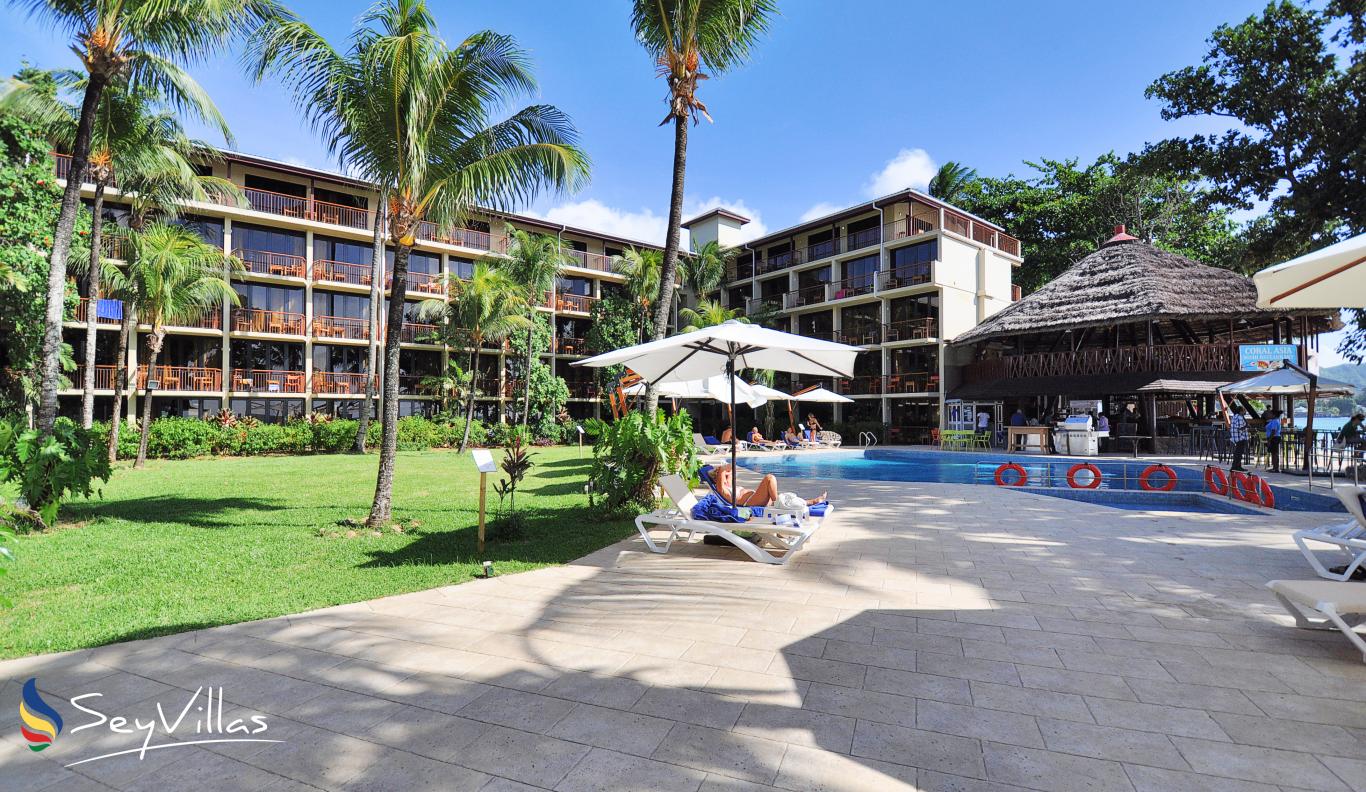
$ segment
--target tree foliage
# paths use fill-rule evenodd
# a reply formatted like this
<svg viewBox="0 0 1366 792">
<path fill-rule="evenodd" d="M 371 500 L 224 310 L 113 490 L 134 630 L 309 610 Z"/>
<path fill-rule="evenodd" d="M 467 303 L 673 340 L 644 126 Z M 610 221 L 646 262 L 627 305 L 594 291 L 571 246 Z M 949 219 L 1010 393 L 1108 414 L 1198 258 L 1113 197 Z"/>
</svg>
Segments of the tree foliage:
<svg viewBox="0 0 1366 792">
<path fill-rule="evenodd" d="M 592 493 L 601 500 L 599 505 L 608 512 L 634 507 L 648 512 L 656 506 L 655 488 L 661 475 L 675 473 L 689 479 L 698 467 L 691 421 L 686 410 L 666 418 L 661 410 L 651 414 L 632 410 L 625 417 L 604 426 L 594 445 L 594 458 L 589 479 Z"/>
<path fill-rule="evenodd" d="M 623 292 L 611 291 L 605 293 L 602 299 L 595 302 L 590 311 L 589 327 L 585 340 L 586 350 L 591 355 L 601 354 L 638 343 L 644 330 L 644 315 L 633 297 Z M 592 369 L 598 385 L 604 391 L 613 385 L 624 373 L 624 366 L 612 366 Z"/>
</svg>

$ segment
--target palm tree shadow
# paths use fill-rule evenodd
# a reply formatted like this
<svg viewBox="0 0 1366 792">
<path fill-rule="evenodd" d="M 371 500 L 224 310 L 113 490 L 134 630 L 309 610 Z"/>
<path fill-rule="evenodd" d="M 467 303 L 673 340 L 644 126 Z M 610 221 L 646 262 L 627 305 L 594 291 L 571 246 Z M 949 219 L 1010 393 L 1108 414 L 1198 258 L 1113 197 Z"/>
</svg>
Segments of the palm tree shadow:
<svg viewBox="0 0 1366 792">
<path fill-rule="evenodd" d="M 216 498 L 159 495 L 140 498 L 111 501 L 89 500 L 71 503 L 63 514 L 63 522 L 76 522 L 105 517 L 144 523 L 170 523 L 202 528 L 224 528 L 239 525 L 229 514 L 237 512 L 281 512 L 287 507 L 279 500 L 236 496 Z"/>
</svg>

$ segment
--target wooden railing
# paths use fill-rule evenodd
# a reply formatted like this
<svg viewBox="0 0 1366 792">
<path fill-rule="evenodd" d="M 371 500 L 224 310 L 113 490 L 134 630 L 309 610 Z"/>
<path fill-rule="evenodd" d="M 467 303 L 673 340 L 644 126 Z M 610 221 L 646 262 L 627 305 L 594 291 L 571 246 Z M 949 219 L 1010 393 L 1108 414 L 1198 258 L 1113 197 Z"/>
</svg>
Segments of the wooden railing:
<svg viewBox="0 0 1366 792">
<path fill-rule="evenodd" d="M 406 320 L 400 332 L 400 342 L 407 343 L 442 344 L 438 326 L 433 324 L 408 322 Z"/>
<path fill-rule="evenodd" d="M 238 332 L 269 333 L 299 335 L 304 334 L 305 316 L 301 313 L 245 308 L 233 309 L 231 331 Z"/>
<path fill-rule="evenodd" d="M 873 322 L 865 322 L 851 327 L 847 326 L 839 332 L 837 340 L 842 343 L 856 346 L 876 344 L 881 343 L 881 326 Z"/>
<path fill-rule="evenodd" d="M 222 330 L 222 313 L 220 308 L 211 308 L 197 318 L 165 323 L 169 326 L 175 327 L 218 330 Z"/>
<path fill-rule="evenodd" d="M 589 313 L 598 299 L 590 296 L 567 293 L 556 293 L 553 307 L 558 312 L 570 312 Z"/>
<path fill-rule="evenodd" d="M 356 207 L 315 200 L 313 200 L 312 219 L 321 222 L 361 229 L 370 229 L 372 213 L 368 210 Z"/>
<path fill-rule="evenodd" d="M 1011 284 L 1011 298 L 1012 302 L 1022 300 L 1022 287 L 1017 284 Z"/>
<path fill-rule="evenodd" d="M 930 282 L 932 275 L 932 266 L 928 263 L 919 263 L 883 271 L 878 274 L 881 279 L 880 289 L 885 291 Z"/>
<path fill-rule="evenodd" d="M 312 276 L 313 282 L 329 282 L 368 286 L 372 284 L 372 266 L 322 259 L 314 259 Z"/>
<path fill-rule="evenodd" d="M 496 246 L 500 252 L 507 246 L 504 239 L 494 237 L 491 233 L 469 229 L 459 228 L 440 229 L 435 224 L 428 221 L 420 221 L 416 231 L 416 235 L 418 239 L 462 246 L 482 250 L 493 250 Z"/>
<path fill-rule="evenodd" d="M 827 283 L 821 283 L 786 292 L 784 299 L 784 306 L 789 309 L 824 302 L 827 298 Z"/>
<path fill-rule="evenodd" d="M 152 378 L 157 382 L 156 390 L 169 391 L 222 392 L 222 369 L 216 368 L 177 366 L 165 366 L 157 365 Z M 141 389 L 147 386 L 148 374 L 146 365 L 139 365 L 138 370 L 137 388 Z"/>
<path fill-rule="evenodd" d="M 243 193 L 250 209 L 260 212 L 360 229 L 370 229 L 373 215 L 370 210 L 269 191 L 256 188 L 243 188 Z"/>
<path fill-rule="evenodd" d="M 573 261 L 578 266 L 597 271 L 608 272 L 614 272 L 612 257 L 603 254 L 574 250 L 568 250 L 568 255 Z"/>
<path fill-rule="evenodd" d="M 65 321 L 84 322 L 89 320 L 92 308 L 99 300 L 93 301 L 89 298 L 81 297 L 77 305 L 67 307 Z M 95 316 L 97 324 L 119 325 L 122 318 L 118 318 Z M 121 314 L 122 308 L 122 302 L 114 300 L 107 301 L 116 304 Z"/>
<path fill-rule="evenodd" d="M 340 372 L 314 372 L 313 377 L 312 389 L 314 393 L 323 394 L 364 394 L 367 375 L 362 373 Z"/>
<path fill-rule="evenodd" d="M 1236 369 L 1233 353 L 1228 345 L 1204 344 L 1200 345 L 1167 345 L 1085 349 L 1075 352 L 1035 353 L 992 358 L 975 362 L 965 368 L 965 381 L 1046 376 L 1080 376 L 1148 372 L 1228 372 Z"/>
<path fill-rule="evenodd" d="M 230 390 L 246 392 L 284 393 L 304 393 L 306 381 L 304 371 L 232 369 Z"/>
<path fill-rule="evenodd" d="M 592 399 L 597 397 L 598 391 L 598 387 L 596 383 L 589 381 L 570 381 L 566 380 L 566 386 L 568 387 L 570 398 L 583 399 Z"/>
<path fill-rule="evenodd" d="M 870 395 L 920 393 L 934 392 L 938 391 L 939 379 L 938 375 L 932 372 L 907 372 L 909 373 L 886 375 L 868 375 L 838 380 L 836 392 L 846 395 Z"/>
<path fill-rule="evenodd" d="M 443 295 L 445 290 L 442 276 L 438 274 L 411 271 L 407 273 L 405 293 L 415 293 L 413 292 L 435 295 Z M 392 276 L 386 276 L 386 289 L 391 288 Z"/>
<path fill-rule="evenodd" d="M 882 377 L 878 375 L 863 375 L 850 378 L 841 378 L 836 383 L 836 392 L 846 395 L 857 395 L 880 394 L 882 390 Z"/>
<path fill-rule="evenodd" d="M 908 216 L 884 225 L 885 233 L 885 239 L 890 242 L 895 240 L 927 233 L 935 229 L 935 223 L 923 218 Z"/>
<path fill-rule="evenodd" d="M 358 340 L 369 340 L 369 321 L 364 318 L 328 316 L 314 316 L 312 327 L 312 336 L 319 338 Z"/>
<path fill-rule="evenodd" d="M 559 354 L 572 355 L 581 355 L 586 354 L 586 344 L 585 339 L 572 337 L 560 336 L 555 339 L 555 352 Z"/>
<path fill-rule="evenodd" d="M 854 275 L 832 284 L 831 291 L 831 299 L 836 300 L 873 293 L 875 281 L 875 273 L 869 273 Z"/>
<path fill-rule="evenodd" d="M 243 262 L 247 270 L 257 274 L 301 278 L 305 277 L 306 261 L 304 256 L 265 251 L 245 249 L 237 249 L 234 254 Z"/>
<path fill-rule="evenodd" d="M 886 324 L 884 328 L 885 342 L 930 339 L 938 336 L 937 319 L 933 317 L 923 317 L 914 319 L 902 320 Z"/>
<path fill-rule="evenodd" d="M 114 386 L 114 380 L 116 365 L 98 365 L 94 366 L 95 374 L 95 381 L 94 388 L 102 390 L 112 390 Z M 83 364 L 78 364 L 75 371 L 70 376 L 71 384 L 74 389 L 81 389 L 83 385 L 85 368 Z"/>
<path fill-rule="evenodd" d="M 501 386 L 501 396 L 504 398 L 514 398 L 521 394 L 523 386 L 523 381 L 519 379 L 505 379 Z"/>
<path fill-rule="evenodd" d="M 122 261 L 127 259 L 132 247 L 130 239 L 126 236 L 126 232 L 110 231 L 106 225 L 101 235 L 101 246 L 104 256 L 110 259 Z"/>
</svg>

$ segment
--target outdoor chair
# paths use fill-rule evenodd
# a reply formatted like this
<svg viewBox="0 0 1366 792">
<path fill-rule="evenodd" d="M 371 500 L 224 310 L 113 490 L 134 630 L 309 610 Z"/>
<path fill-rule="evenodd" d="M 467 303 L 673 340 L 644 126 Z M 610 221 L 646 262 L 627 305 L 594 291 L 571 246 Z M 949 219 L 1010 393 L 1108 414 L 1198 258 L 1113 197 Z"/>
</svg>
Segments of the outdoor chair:
<svg viewBox="0 0 1366 792">
<path fill-rule="evenodd" d="M 1333 488 L 1333 492 L 1343 504 L 1351 518 L 1345 522 L 1296 531 L 1292 536 L 1295 543 L 1311 566 L 1320 577 L 1333 581 L 1348 581 L 1358 569 L 1366 565 L 1366 513 L 1363 509 L 1363 499 L 1366 495 L 1366 487 L 1344 485 Z M 1308 545 L 1308 541 L 1328 545 L 1336 550 L 1344 566 L 1342 572 L 1333 572 Z"/>
<path fill-rule="evenodd" d="M 1266 584 L 1294 619 L 1297 627 L 1309 629 L 1338 629 L 1361 653 L 1366 663 L 1366 641 L 1356 629 L 1366 623 L 1366 582 L 1338 582 L 1319 580 L 1274 580 Z M 1312 615 L 1322 616 L 1322 620 L 1310 620 Z M 1351 615 L 1355 617 L 1350 621 L 1343 617 Z"/>
<path fill-rule="evenodd" d="M 835 432 L 822 430 L 816 434 L 816 442 L 820 445 L 837 448 L 842 445 L 842 436 Z"/>
<path fill-rule="evenodd" d="M 702 434 L 698 433 L 694 433 L 695 450 L 702 455 L 708 455 L 721 452 L 721 450 L 719 442 L 715 443 L 710 442 L 715 438 L 704 438 Z"/>
</svg>

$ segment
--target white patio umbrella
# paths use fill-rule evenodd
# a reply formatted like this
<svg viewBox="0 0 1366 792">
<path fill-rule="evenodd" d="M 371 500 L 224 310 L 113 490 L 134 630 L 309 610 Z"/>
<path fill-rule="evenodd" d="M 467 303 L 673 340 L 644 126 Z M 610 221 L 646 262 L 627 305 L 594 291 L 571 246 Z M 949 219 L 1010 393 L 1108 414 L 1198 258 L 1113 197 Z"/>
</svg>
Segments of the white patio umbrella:
<svg viewBox="0 0 1366 792">
<path fill-rule="evenodd" d="M 678 399 L 714 399 L 728 404 L 731 399 L 731 384 L 723 373 L 711 377 L 685 382 L 671 382 L 659 384 L 655 390 L 660 396 Z M 738 377 L 733 380 L 736 403 L 744 403 L 753 408 L 761 406 L 770 400 L 771 396 L 759 392 L 760 386 L 751 385 Z M 647 390 L 647 384 L 642 381 L 622 390 L 627 396 L 643 396 Z"/>
<path fill-rule="evenodd" d="M 1360 266 L 1366 262 L 1366 233 L 1260 271 L 1253 276 L 1258 292 L 1257 305 L 1262 308 L 1281 309 L 1308 308 L 1366 308 L 1366 267 Z"/>
<path fill-rule="evenodd" d="M 1353 395 L 1356 389 L 1348 383 L 1318 376 L 1286 360 L 1281 367 L 1247 379 L 1217 388 L 1222 403 L 1224 394 L 1280 396 L 1301 397 L 1306 399 L 1308 410 L 1305 431 L 1306 450 L 1312 445 L 1315 402 L 1319 395 Z M 1310 469 L 1310 453 L 1305 453 L 1305 468 Z"/>
<path fill-rule="evenodd" d="M 827 403 L 852 403 L 854 400 L 829 390 L 823 387 L 819 387 L 790 396 L 789 398 L 797 401 Z"/>
<path fill-rule="evenodd" d="M 734 377 L 736 369 L 767 369 L 820 376 L 851 377 L 856 356 L 862 350 L 856 347 L 797 335 L 730 320 L 721 324 L 606 353 L 572 363 L 577 366 L 598 367 L 624 365 L 647 381 L 657 385 L 702 379 L 721 373 L 729 376 L 732 392 L 729 402 L 733 411 L 738 383 Z M 732 435 L 731 466 L 735 466 L 737 447 L 734 430 Z M 736 503 L 736 483 L 733 475 L 731 504 Z"/>
</svg>

